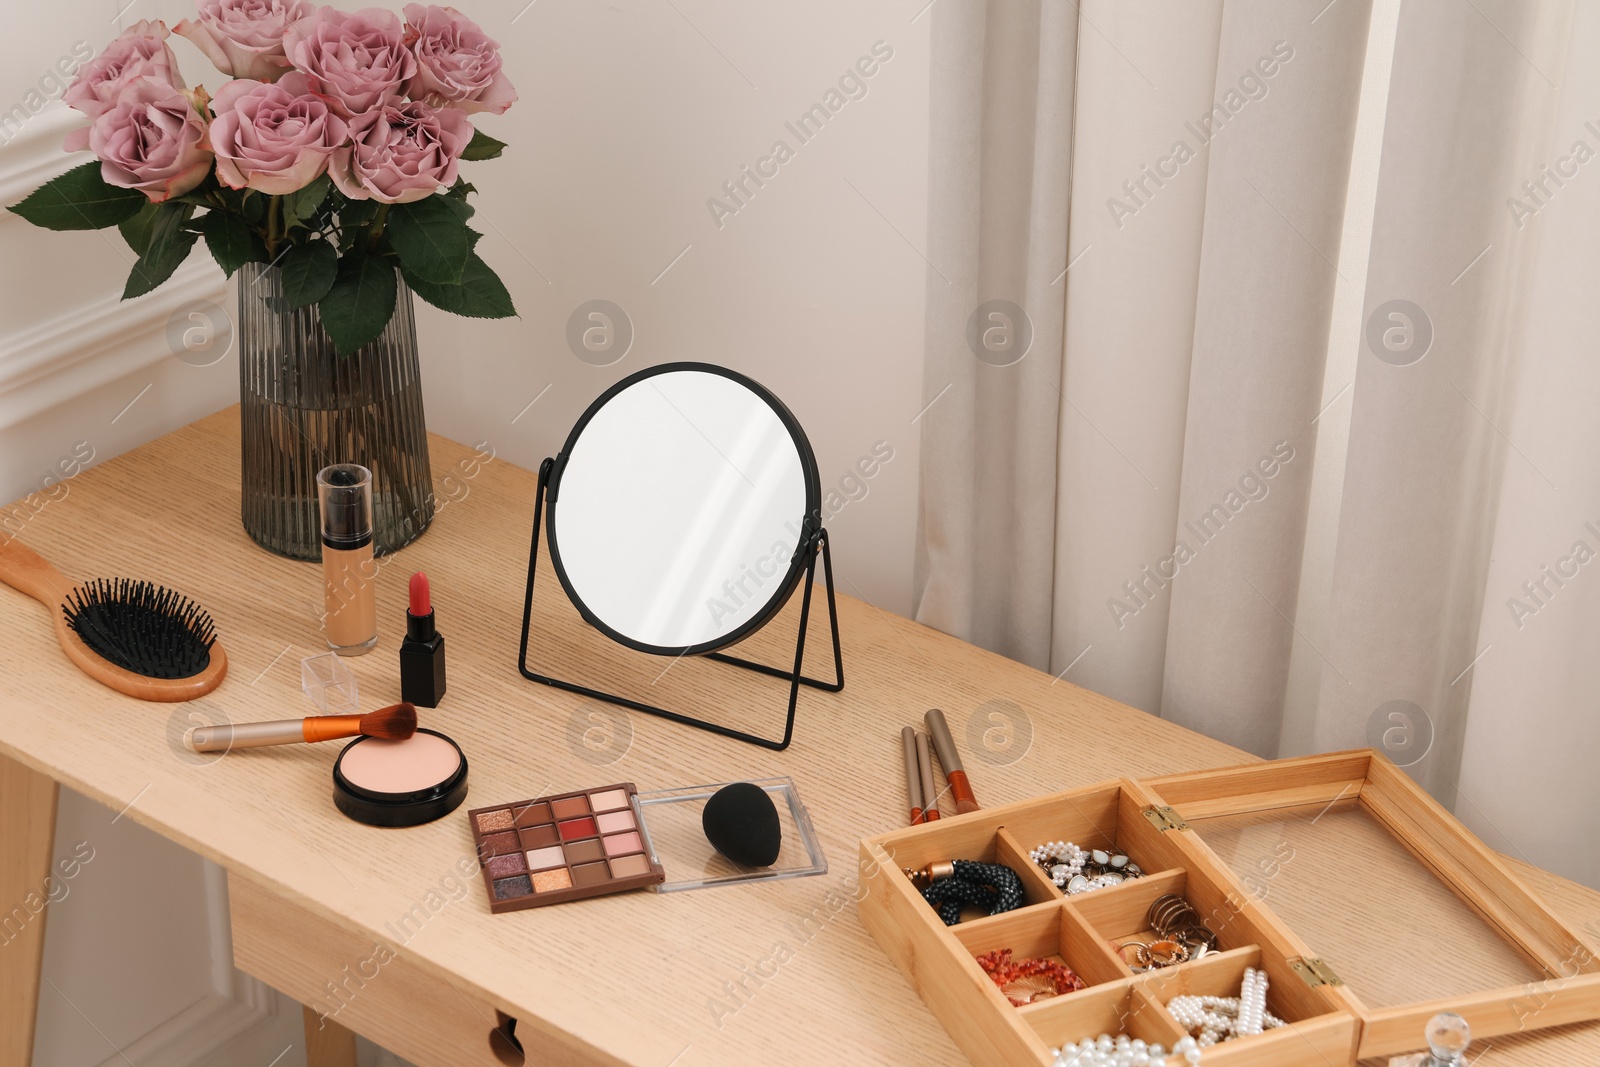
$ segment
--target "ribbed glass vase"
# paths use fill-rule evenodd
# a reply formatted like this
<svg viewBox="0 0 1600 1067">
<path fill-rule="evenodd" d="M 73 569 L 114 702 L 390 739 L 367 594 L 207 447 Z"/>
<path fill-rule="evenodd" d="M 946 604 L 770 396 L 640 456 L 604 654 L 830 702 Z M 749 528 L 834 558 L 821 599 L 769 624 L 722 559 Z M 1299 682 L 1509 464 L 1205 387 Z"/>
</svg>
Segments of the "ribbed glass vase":
<svg viewBox="0 0 1600 1067">
<path fill-rule="evenodd" d="M 316 560 L 321 556 L 316 472 L 333 463 L 358 463 L 372 470 L 376 554 L 397 550 L 420 536 L 432 520 L 434 510 L 411 292 L 400 278 L 395 311 L 382 335 L 350 355 L 339 356 L 323 327 L 316 305 L 292 309 L 284 296 L 280 268 L 250 262 L 237 271 L 242 433 L 242 522 L 249 536 L 269 551 L 295 559 Z"/>
</svg>

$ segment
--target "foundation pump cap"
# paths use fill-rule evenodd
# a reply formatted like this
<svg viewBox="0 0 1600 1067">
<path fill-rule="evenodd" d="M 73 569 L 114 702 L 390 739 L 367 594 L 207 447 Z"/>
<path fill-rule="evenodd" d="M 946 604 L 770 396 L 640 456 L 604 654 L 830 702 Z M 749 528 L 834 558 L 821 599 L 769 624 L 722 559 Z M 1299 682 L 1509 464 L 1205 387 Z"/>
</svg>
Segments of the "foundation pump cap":
<svg viewBox="0 0 1600 1067">
<path fill-rule="evenodd" d="M 334 547 L 357 547 L 371 542 L 373 533 L 372 498 L 372 475 L 370 470 L 358 464 L 336 464 L 323 468 L 317 475 L 318 494 L 322 523 L 322 536 L 324 543 Z"/>
</svg>

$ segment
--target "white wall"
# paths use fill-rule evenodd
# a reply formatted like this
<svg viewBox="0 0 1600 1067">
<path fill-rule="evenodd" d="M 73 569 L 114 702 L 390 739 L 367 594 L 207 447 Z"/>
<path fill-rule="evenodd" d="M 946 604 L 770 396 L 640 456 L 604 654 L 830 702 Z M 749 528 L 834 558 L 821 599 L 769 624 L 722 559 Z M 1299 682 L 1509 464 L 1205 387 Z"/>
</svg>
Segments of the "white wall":
<svg viewBox="0 0 1600 1067">
<path fill-rule="evenodd" d="M 912 419 L 919 411 L 926 199 L 927 17 L 911 22 L 921 4 L 822 0 L 779 7 L 722 0 L 629 0 L 605 5 L 539 0 L 512 21 L 527 0 L 474 7 L 501 42 L 522 100 L 505 116 L 483 118 L 482 128 L 512 145 L 503 158 L 470 167 L 487 233 L 479 250 L 511 288 L 522 319 L 487 325 L 423 313 L 421 324 L 430 426 L 467 442 L 486 437 L 512 461 L 531 466 L 556 451 L 583 408 L 609 384 L 644 365 L 687 358 L 725 364 L 767 384 L 794 410 L 816 447 L 824 484 L 836 484 L 877 440 L 889 441 L 896 458 L 829 522 L 844 587 L 894 612 L 909 613 L 918 444 Z M 613 366 L 596 367 L 575 357 L 564 338 L 569 315 L 593 298 L 624 308 L 636 331 L 631 351 Z M 867 84 L 867 96 L 845 105 L 816 138 L 803 146 L 783 125 L 813 105 L 879 39 L 894 52 Z M 705 202 L 782 138 L 796 154 L 719 229 Z"/>
<path fill-rule="evenodd" d="M 501 40 L 521 102 L 482 127 L 512 146 L 501 160 L 468 166 L 487 235 L 479 250 L 508 284 L 522 317 L 502 323 L 466 322 L 421 307 L 419 320 L 430 429 L 466 442 L 488 439 L 502 457 L 531 467 L 556 450 L 583 407 L 619 377 L 660 361 L 692 359 L 724 364 L 764 382 L 791 406 L 813 440 L 825 488 L 836 488 L 879 440 L 895 455 L 873 478 L 855 483 L 829 522 L 842 589 L 894 612 L 910 612 L 922 340 L 928 76 L 925 0 L 760 5 L 727 0 L 455 0 Z M 130 1050 L 141 1065 L 224 1065 L 303 1065 L 296 1007 L 226 966 L 225 891 L 217 869 L 79 797 L 64 794 L 57 853 L 91 840 L 97 856 L 47 926 L 46 973 L 59 988 L 42 1003 L 38 1064 L 120 1063 Z M 98 463 L 238 399 L 235 355 L 203 367 L 176 358 L 167 329 L 187 329 L 195 303 L 206 315 L 233 308 L 226 284 L 200 251 L 158 292 L 124 305 L 117 300 L 132 258 L 115 233 L 47 233 L 0 212 L 0 501 L 35 493 L 58 464 L 92 452 Z M 77 40 L 101 49 L 126 23 L 156 16 L 173 24 L 191 9 L 177 0 L 80 0 L 69 4 L 17 5 L 0 40 L 0 113 L 21 102 Z M 0 131 L 0 203 L 10 204 L 71 162 L 57 148 L 76 117 L 52 102 L 19 131 Z M 564 340 L 569 315 L 593 298 L 624 308 L 636 335 L 625 357 L 603 368 L 577 358 Z M 894 53 L 810 142 L 803 143 L 783 126 L 813 106 L 880 40 Z M 719 228 L 705 202 L 783 139 L 795 155 Z M 173 40 L 187 75 L 215 87 L 221 80 L 186 41 Z"/>
</svg>

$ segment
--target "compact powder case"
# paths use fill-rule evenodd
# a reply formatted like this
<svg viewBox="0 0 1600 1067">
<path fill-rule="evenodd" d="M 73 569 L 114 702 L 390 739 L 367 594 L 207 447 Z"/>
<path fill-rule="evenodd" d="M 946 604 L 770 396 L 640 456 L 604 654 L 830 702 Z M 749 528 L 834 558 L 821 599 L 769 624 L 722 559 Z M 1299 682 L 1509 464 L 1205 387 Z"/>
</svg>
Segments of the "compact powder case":
<svg viewBox="0 0 1600 1067">
<path fill-rule="evenodd" d="M 511 911 L 614 893 L 661 883 L 666 878 L 642 831 L 635 786 L 631 782 L 617 784 L 469 811 L 469 818 L 488 893 L 491 912 Z"/>
<path fill-rule="evenodd" d="M 453 739 L 435 731 L 419 728 L 411 738 L 399 742 L 362 736 L 343 748 L 333 768 L 335 804 L 342 813 L 359 822 L 378 827 L 408 827 L 434 821 L 455 810 L 467 796 L 468 763 Z"/>
</svg>

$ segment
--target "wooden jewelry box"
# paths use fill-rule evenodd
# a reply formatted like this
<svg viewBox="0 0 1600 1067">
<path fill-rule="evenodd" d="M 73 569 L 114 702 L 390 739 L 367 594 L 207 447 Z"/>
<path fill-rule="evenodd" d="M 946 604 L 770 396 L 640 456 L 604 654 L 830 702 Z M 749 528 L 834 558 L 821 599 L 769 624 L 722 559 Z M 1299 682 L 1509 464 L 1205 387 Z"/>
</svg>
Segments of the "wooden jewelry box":
<svg viewBox="0 0 1600 1067">
<path fill-rule="evenodd" d="M 1054 1048 L 1108 1032 L 1171 1047 L 1185 1032 L 1164 1006 L 1177 995 L 1237 997 L 1245 968 L 1261 968 L 1268 975 L 1268 1009 L 1287 1025 L 1204 1048 L 1204 1067 L 1353 1067 L 1360 1060 L 1418 1050 L 1429 1018 L 1443 1010 L 1468 1020 L 1476 1039 L 1600 1018 L 1600 961 L 1494 854 L 1400 770 L 1372 749 L 1140 780 L 1120 779 L 863 839 L 861 919 L 973 1064 L 1051 1067 Z M 958 858 L 1002 863 L 1023 880 L 1024 907 L 947 927 L 903 871 Z M 1217 950 L 1192 961 L 1136 974 L 1117 949 L 1125 941 L 1153 941 L 1147 918 L 1151 903 L 1167 893 L 1184 897 L 1217 935 Z M 1066 896 L 1028 855 L 1038 845 L 1059 840 L 1127 854 L 1145 875 L 1087 893 Z M 1018 957 L 1054 959 L 1076 972 L 1087 988 L 1015 1008 L 975 960 L 986 952 L 1009 948 Z"/>
</svg>

